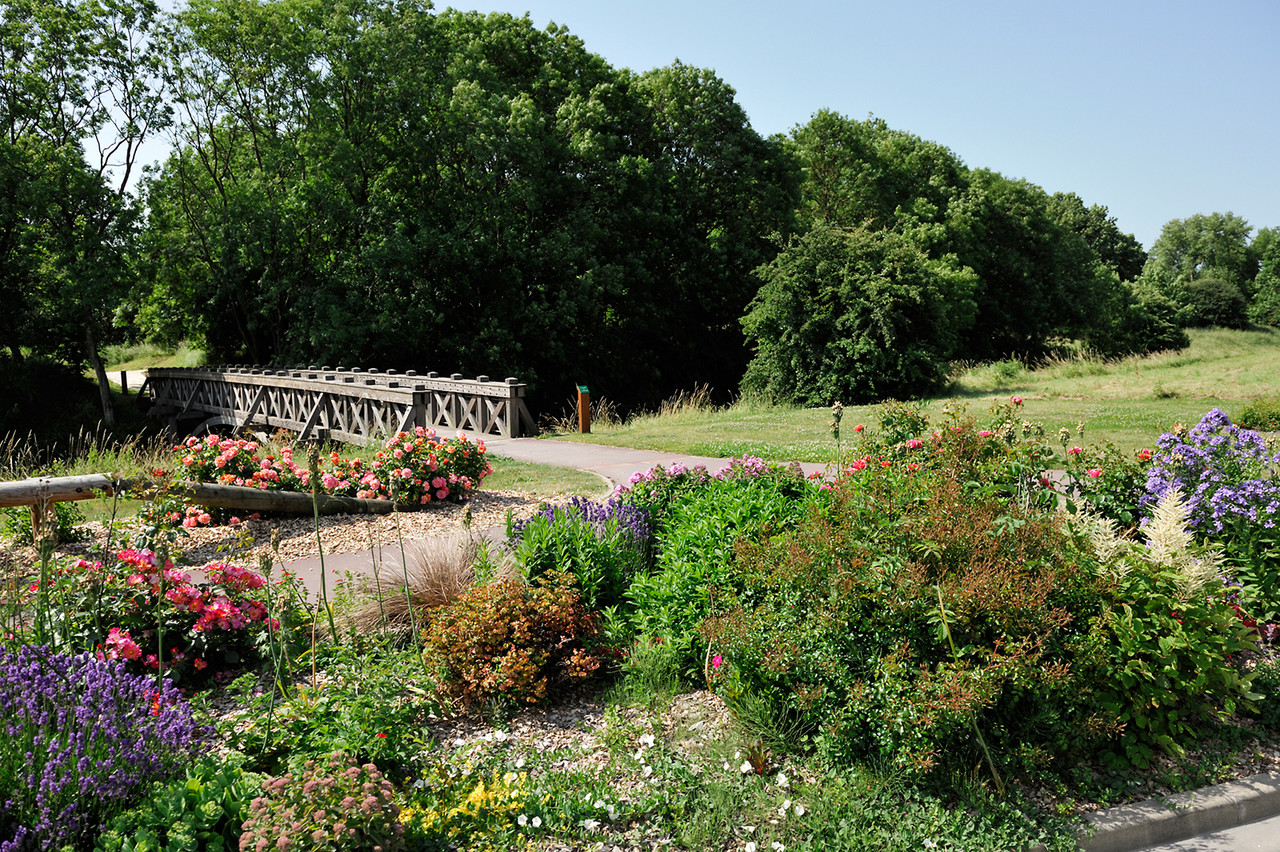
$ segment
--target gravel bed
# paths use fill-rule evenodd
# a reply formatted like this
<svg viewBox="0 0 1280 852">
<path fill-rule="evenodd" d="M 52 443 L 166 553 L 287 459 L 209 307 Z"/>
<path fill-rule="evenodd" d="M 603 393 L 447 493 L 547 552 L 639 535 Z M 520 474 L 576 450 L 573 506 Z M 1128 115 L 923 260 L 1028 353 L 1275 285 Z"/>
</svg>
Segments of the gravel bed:
<svg viewBox="0 0 1280 852">
<path fill-rule="evenodd" d="M 465 517 L 476 534 L 492 528 L 504 528 L 508 513 L 519 519 L 534 514 L 543 503 L 558 502 L 559 498 L 542 498 L 520 491 L 478 491 L 467 504 L 435 503 L 419 510 L 398 512 L 386 515 L 330 515 L 320 517 L 320 537 L 325 554 L 358 553 L 379 546 L 397 545 L 401 536 L 405 542 L 425 540 L 437 536 L 463 532 Z M 182 532 L 176 543 L 175 562 L 196 568 L 214 562 L 236 562 L 255 569 L 261 556 L 271 556 L 278 561 L 293 561 L 318 554 L 313 516 L 282 516 L 245 521 L 235 526 L 200 527 Z M 83 541 L 58 545 L 58 554 L 83 556 L 106 541 L 105 525 L 95 522 L 84 527 L 89 536 Z M 0 564 L 39 564 L 35 548 L 7 546 L 0 550 Z M 117 547 L 129 530 L 127 525 L 112 538 Z M 271 540 L 278 529 L 278 556 L 274 551 Z"/>
</svg>

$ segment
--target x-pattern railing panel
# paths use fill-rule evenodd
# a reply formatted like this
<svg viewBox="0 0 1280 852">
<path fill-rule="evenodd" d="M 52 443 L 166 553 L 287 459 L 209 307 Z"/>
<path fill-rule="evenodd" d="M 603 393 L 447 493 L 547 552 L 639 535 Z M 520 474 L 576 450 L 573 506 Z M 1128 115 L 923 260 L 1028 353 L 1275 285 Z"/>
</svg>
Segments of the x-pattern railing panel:
<svg viewBox="0 0 1280 852">
<path fill-rule="evenodd" d="M 456 374 L 446 379 L 436 375 L 319 368 L 281 368 L 233 367 L 150 369 L 145 389 L 151 394 L 153 415 L 169 419 L 176 426 L 180 420 L 203 417 L 207 426 L 283 428 L 298 432 L 303 439 L 325 437 L 355 443 L 367 443 L 417 426 L 466 431 L 514 438 L 533 431 L 532 419 L 524 401 L 525 385 L 510 377 L 504 382 L 490 382 L 485 375 L 469 381 Z"/>
</svg>

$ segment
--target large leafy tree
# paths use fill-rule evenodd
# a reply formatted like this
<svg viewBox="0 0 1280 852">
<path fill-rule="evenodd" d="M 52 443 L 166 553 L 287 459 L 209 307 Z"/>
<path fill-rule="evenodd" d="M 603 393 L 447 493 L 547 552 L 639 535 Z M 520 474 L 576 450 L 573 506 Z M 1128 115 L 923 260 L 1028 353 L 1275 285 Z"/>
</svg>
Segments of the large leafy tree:
<svg viewBox="0 0 1280 852">
<path fill-rule="evenodd" d="M 819 224 L 802 236 L 793 238 L 784 250 L 758 272 L 764 282 L 743 325 L 756 350 L 742 385 L 774 399 L 807 405 L 829 404 L 836 401 L 866 403 L 893 397 L 910 398 L 937 392 L 945 385 L 949 360 L 956 355 L 975 314 L 973 295 L 979 283 L 970 269 L 957 267 L 953 258 L 931 260 L 912 239 L 895 231 L 865 227 L 847 230 Z"/>
<path fill-rule="evenodd" d="M 24 348 L 95 369 L 101 394 L 104 422 L 114 422 L 106 376 L 99 351 L 109 333 L 128 280 L 127 246 L 135 211 L 126 193 L 143 139 L 166 121 L 167 110 L 156 84 L 159 63 L 151 38 L 162 18 L 151 0 L 0 0 L 0 183 L 6 198 L 0 209 L 0 289 L 8 309 L 0 324 L 10 356 L 19 359 Z"/>
<path fill-rule="evenodd" d="M 1074 193 L 1055 193 L 1049 200 L 1049 211 L 1055 222 L 1081 236 L 1099 261 L 1112 271 L 1120 281 L 1133 281 L 1140 275 L 1147 258 L 1147 254 L 1138 240 L 1131 234 L 1125 234 L 1120 230 L 1116 221 L 1105 206 L 1095 204 L 1087 207 L 1082 199 Z"/>
<path fill-rule="evenodd" d="M 1104 208 L 1086 209 L 1078 198 L 1052 200 L 1037 186 L 982 169 L 969 169 L 947 148 L 890 128 L 881 120 L 854 121 L 824 110 L 793 133 L 793 142 L 804 170 L 802 213 L 807 223 L 845 229 L 864 228 L 893 231 L 906 237 L 930 258 L 976 272 L 976 287 L 971 294 L 977 313 L 953 352 L 959 357 L 984 358 L 1041 353 L 1053 337 L 1087 336 L 1102 319 L 1101 306 L 1116 300 L 1119 274 L 1135 274 L 1132 254 L 1137 242 L 1118 233 Z"/>
<path fill-rule="evenodd" d="M 315 0 L 196 0 L 180 16 L 173 42 L 174 86 L 181 120 L 175 152 L 148 188 L 152 216 L 150 292 L 140 296 L 139 318 L 154 335 L 174 325 L 203 336 L 217 357 L 358 363 L 519 375 L 549 390 L 587 381 L 622 402 L 640 402 L 690 382 L 735 382 L 746 361 L 735 323 L 754 292 L 749 272 L 769 256 L 768 233 L 787 228 L 793 207 L 794 170 L 781 145 L 753 132 L 729 88 L 711 73 L 678 65 L 639 75 L 613 69 L 562 28 L 537 31 L 526 18 L 448 11 L 437 16 L 425 2 L 358 0 L 337 7 Z"/>
<path fill-rule="evenodd" d="M 1257 259 L 1249 252 L 1249 236 L 1252 230 L 1246 220 L 1232 213 L 1197 214 L 1184 219 L 1174 219 L 1166 223 L 1151 249 L 1145 272 L 1153 281 L 1163 285 L 1185 285 L 1202 278 L 1212 278 L 1225 281 L 1247 293 L 1257 272 Z"/>
<path fill-rule="evenodd" d="M 1247 305 L 1253 293 L 1259 258 L 1249 244 L 1251 228 L 1243 218 L 1228 212 L 1196 215 L 1168 222 L 1153 245 L 1142 275 L 1144 287 L 1164 293 L 1178 308 L 1179 323 L 1184 326 L 1218 325 L 1243 328 L 1247 323 Z"/>
</svg>

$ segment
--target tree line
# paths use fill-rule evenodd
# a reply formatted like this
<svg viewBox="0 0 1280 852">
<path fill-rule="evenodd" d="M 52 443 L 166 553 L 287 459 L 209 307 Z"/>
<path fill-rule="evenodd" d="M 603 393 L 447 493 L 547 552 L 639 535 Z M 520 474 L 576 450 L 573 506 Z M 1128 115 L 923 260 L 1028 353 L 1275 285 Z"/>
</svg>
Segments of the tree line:
<svg viewBox="0 0 1280 852">
<path fill-rule="evenodd" d="M 1170 222 L 1149 257 L 1101 206 L 964 164 L 948 149 L 883 124 L 823 111 L 785 137 L 754 132 L 731 87 L 711 71 L 678 63 L 641 73 L 614 68 L 561 26 L 538 31 L 527 18 L 434 9 L 420 0 L 193 0 L 171 15 L 146 0 L 0 0 L 0 288 L 2 345 L 14 363 L 33 353 L 101 370 L 100 347 L 118 339 L 197 342 L 214 361 L 326 364 L 520 376 L 551 404 L 579 383 L 632 407 L 698 384 L 805 404 L 911 396 L 938 389 L 952 360 L 1036 356 L 1069 338 L 1107 356 L 1185 345 L 1186 325 L 1280 320 L 1275 231 L 1257 233 L 1231 213 Z M 142 141 L 161 133 L 170 142 L 169 155 L 130 192 Z"/>
</svg>

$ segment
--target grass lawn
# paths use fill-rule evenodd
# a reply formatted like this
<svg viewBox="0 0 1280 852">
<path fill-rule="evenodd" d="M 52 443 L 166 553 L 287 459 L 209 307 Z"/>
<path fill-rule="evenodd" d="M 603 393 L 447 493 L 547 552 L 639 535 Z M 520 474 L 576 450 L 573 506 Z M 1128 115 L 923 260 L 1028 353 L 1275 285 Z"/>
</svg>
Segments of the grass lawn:
<svg viewBox="0 0 1280 852">
<path fill-rule="evenodd" d="M 1083 422 L 1086 443 L 1112 442 L 1125 451 L 1154 445 L 1156 438 L 1175 423 L 1194 424 L 1210 409 L 1218 406 L 1234 418 L 1248 402 L 1277 394 L 1276 376 L 1280 374 L 1280 335 L 1269 329 L 1242 331 L 1209 329 L 1192 331 L 1188 350 L 1110 361 L 1084 358 L 1057 361 L 1032 369 L 1013 361 L 967 369 L 958 375 L 946 397 L 922 401 L 923 409 L 936 421 L 948 400 L 959 401 L 980 421 L 995 404 L 1016 395 L 1024 399 L 1024 418 L 1042 423 L 1051 435 L 1064 427 L 1075 433 Z M 826 462 L 834 458 L 829 409 L 774 406 L 745 399 L 727 408 L 688 407 L 655 415 L 639 415 L 622 424 L 594 421 L 592 434 L 554 433 L 556 439 L 723 457 L 753 454 L 771 461 Z M 856 423 L 875 424 L 875 406 L 847 406 L 843 421 L 845 437 Z"/>
</svg>

